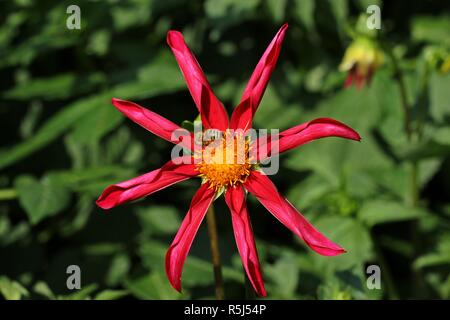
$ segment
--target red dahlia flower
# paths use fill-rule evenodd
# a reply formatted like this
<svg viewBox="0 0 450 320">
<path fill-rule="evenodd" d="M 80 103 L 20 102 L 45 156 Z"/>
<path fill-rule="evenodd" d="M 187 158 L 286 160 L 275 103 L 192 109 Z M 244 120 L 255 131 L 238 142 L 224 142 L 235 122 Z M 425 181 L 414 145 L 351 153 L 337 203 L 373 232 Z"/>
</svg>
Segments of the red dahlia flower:
<svg viewBox="0 0 450 320">
<path fill-rule="evenodd" d="M 171 160 L 160 168 L 138 177 L 107 187 L 96 202 L 99 207 L 108 209 L 148 195 L 178 182 L 195 177 L 202 177 L 202 184 L 192 199 L 190 207 L 166 255 L 166 273 L 171 284 L 176 290 L 181 291 L 181 278 L 183 265 L 199 227 L 209 207 L 220 192 L 225 192 L 225 200 L 230 210 L 235 238 L 245 271 L 258 295 L 265 296 L 266 292 L 261 274 L 259 261 L 245 200 L 247 191 L 255 196 L 267 210 L 308 245 L 312 249 L 321 255 L 332 256 L 346 252 L 343 248 L 328 239 L 306 220 L 300 212 L 278 192 L 274 184 L 259 168 L 258 164 L 264 157 L 275 156 L 275 151 L 270 149 L 271 154 L 257 151 L 257 164 L 251 163 L 248 149 L 259 147 L 260 143 L 249 144 L 248 139 L 241 140 L 245 145 L 245 160 L 223 164 L 211 159 L 211 155 L 220 157 L 235 146 L 223 142 L 217 146 L 201 145 L 200 155 L 209 147 L 209 160 L 193 161 L 196 156 L 192 144 L 182 139 L 174 139 L 172 133 L 180 127 L 172 122 L 134 103 L 118 99 L 112 99 L 113 105 L 126 116 L 149 131 L 170 142 L 179 143 L 192 150 L 194 154 Z M 276 64 L 288 25 L 284 24 L 267 48 L 255 69 L 244 91 L 241 101 L 234 111 L 229 121 L 223 105 L 214 94 L 195 57 L 186 44 L 181 33 L 176 31 L 168 31 L 167 41 L 172 50 L 179 65 L 193 99 L 200 113 L 204 129 L 218 129 L 227 136 L 227 131 L 240 129 L 247 130 L 251 128 L 252 120 L 263 95 L 271 74 Z M 332 136 L 355 140 L 360 140 L 358 133 L 349 127 L 335 120 L 327 118 L 321 118 L 304 123 L 282 132 L 277 136 L 279 147 L 276 153 L 281 153 L 316 139 Z"/>
</svg>

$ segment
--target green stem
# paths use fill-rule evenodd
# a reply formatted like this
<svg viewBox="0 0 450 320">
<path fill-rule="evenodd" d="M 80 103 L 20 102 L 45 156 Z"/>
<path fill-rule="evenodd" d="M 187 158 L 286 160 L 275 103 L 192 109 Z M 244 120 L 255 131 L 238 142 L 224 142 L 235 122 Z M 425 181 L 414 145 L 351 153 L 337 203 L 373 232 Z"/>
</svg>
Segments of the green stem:
<svg viewBox="0 0 450 320">
<path fill-rule="evenodd" d="M 399 64 L 392 50 L 388 50 L 388 53 L 392 61 L 396 80 L 399 88 L 401 104 L 404 115 L 404 130 L 408 140 L 411 144 L 413 136 L 413 126 L 411 114 L 412 109 L 407 100 L 407 94 L 406 87 L 401 69 L 400 69 Z M 419 164 L 417 160 L 410 161 L 411 167 L 409 182 L 410 187 L 409 189 L 410 195 L 407 200 L 411 206 L 416 207 L 419 205 L 419 187 L 418 180 Z M 416 254 L 420 251 L 420 242 L 417 221 L 413 221 L 411 224 L 411 238 Z M 412 268 L 413 282 L 416 292 L 420 292 L 423 285 L 422 282 L 422 276 L 419 270 Z M 426 71 L 424 75 L 424 82 L 422 88 L 422 92 L 418 102 L 419 104 L 418 108 L 423 108 L 424 98 L 424 91 L 427 87 L 428 72 Z M 423 114 L 419 111 L 418 123 L 416 129 L 416 138 L 420 140 L 421 137 Z"/>
<path fill-rule="evenodd" d="M 418 109 L 417 114 L 418 114 L 417 121 L 417 138 L 418 142 L 420 142 L 422 138 L 423 130 L 423 126 L 426 116 L 427 109 L 426 108 L 427 101 L 428 95 L 428 88 L 430 72 L 428 65 L 424 65 L 424 70 L 422 76 L 423 76 L 423 80 L 420 89 L 420 96 L 419 94 L 417 109 Z"/>
<path fill-rule="evenodd" d="M 9 200 L 14 199 L 18 197 L 17 191 L 14 189 L 1 189 L 0 192 L 0 200 Z"/>
<path fill-rule="evenodd" d="M 399 64 L 391 48 L 387 52 L 391 59 L 394 70 L 394 77 L 398 85 L 400 94 L 401 104 L 402 109 L 404 116 L 404 130 L 406 134 L 409 141 L 411 140 L 412 136 L 412 124 L 411 109 L 408 102 L 407 93 L 405 82 Z"/>
<path fill-rule="evenodd" d="M 221 264 L 220 251 L 218 243 L 218 235 L 215 214 L 214 207 L 212 203 L 207 212 L 206 216 L 211 249 L 212 259 L 215 281 L 215 292 L 217 300 L 224 300 L 224 289 Z"/>
<path fill-rule="evenodd" d="M 388 55 L 390 56 L 394 70 L 394 77 L 398 85 L 399 89 L 401 104 L 404 116 L 404 130 L 408 140 L 408 142 L 412 142 L 413 132 L 411 109 L 412 109 L 408 102 L 407 93 L 406 87 L 404 79 L 403 74 L 400 68 L 399 63 L 392 50 L 393 49 L 388 50 Z M 412 161 L 411 165 L 410 182 L 409 180 L 410 188 L 410 194 L 409 201 L 412 206 L 417 206 L 419 198 L 418 183 L 418 165 L 417 161 Z"/>
<path fill-rule="evenodd" d="M 411 195 L 410 200 L 411 204 L 413 207 L 417 207 L 419 203 L 419 198 L 418 177 L 418 162 L 414 160 L 411 164 L 411 168 L 410 185 L 410 189 Z"/>
</svg>

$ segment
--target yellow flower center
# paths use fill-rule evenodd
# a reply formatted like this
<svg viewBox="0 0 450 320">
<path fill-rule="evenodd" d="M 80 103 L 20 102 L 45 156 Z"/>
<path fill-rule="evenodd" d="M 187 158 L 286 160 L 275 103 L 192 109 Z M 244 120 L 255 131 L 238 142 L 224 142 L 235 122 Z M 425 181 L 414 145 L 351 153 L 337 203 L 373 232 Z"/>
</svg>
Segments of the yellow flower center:
<svg viewBox="0 0 450 320">
<path fill-rule="evenodd" d="M 218 139 L 211 141 L 204 142 L 202 150 L 194 155 L 197 160 L 196 169 L 200 172 L 200 176 L 209 182 L 211 187 L 216 189 L 216 191 L 222 188 L 226 188 L 245 181 L 249 174 L 252 166 L 249 154 L 249 143 L 243 134 L 237 133 L 233 134 L 227 131 Z"/>
</svg>

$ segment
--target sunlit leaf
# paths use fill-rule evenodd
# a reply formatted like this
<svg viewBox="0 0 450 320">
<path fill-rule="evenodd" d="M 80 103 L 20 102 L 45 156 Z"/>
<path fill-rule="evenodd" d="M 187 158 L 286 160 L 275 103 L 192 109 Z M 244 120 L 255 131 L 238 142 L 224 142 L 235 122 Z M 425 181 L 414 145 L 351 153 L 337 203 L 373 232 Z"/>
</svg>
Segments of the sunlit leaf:
<svg viewBox="0 0 450 320">
<path fill-rule="evenodd" d="M 95 300 L 117 300 L 122 298 L 128 295 L 129 293 L 128 291 L 124 290 L 105 290 L 99 293 L 95 296 Z"/>
<path fill-rule="evenodd" d="M 19 300 L 23 297 L 24 297 L 28 296 L 28 292 L 21 284 L 16 281 L 11 280 L 8 278 L 4 276 L 0 276 L 0 292 L 6 300 Z"/>
<path fill-rule="evenodd" d="M 54 215 L 66 207 L 70 198 L 70 194 L 68 190 L 55 179 L 50 176 L 45 176 L 39 181 L 32 177 L 26 175 L 18 177 L 15 181 L 15 187 L 18 193 L 21 205 L 25 210 L 31 223 L 36 224 L 46 217 Z"/>
<path fill-rule="evenodd" d="M 126 286 L 129 291 L 135 296 L 141 299 L 146 299 L 150 300 L 157 299 L 179 299 L 183 297 L 183 295 L 181 295 L 171 287 L 164 274 L 161 274 L 157 272 L 153 272 L 145 276 L 135 279 L 127 281 Z"/>
</svg>

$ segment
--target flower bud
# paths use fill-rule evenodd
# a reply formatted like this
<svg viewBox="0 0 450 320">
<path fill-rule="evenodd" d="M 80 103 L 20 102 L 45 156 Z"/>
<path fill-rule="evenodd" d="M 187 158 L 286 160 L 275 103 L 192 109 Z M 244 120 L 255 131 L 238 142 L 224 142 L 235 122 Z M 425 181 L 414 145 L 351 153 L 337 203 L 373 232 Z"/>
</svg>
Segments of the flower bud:
<svg viewBox="0 0 450 320">
<path fill-rule="evenodd" d="M 359 89 L 369 84 L 374 73 L 384 62 L 384 53 L 379 47 L 376 41 L 365 37 L 360 37 L 353 41 L 346 51 L 343 59 L 339 67 L 339 71 L 348 72 L 348 76 L 345 82 L 345 87 L 350 87 L 354 82 L 356 86 Z"/>
</svg>

